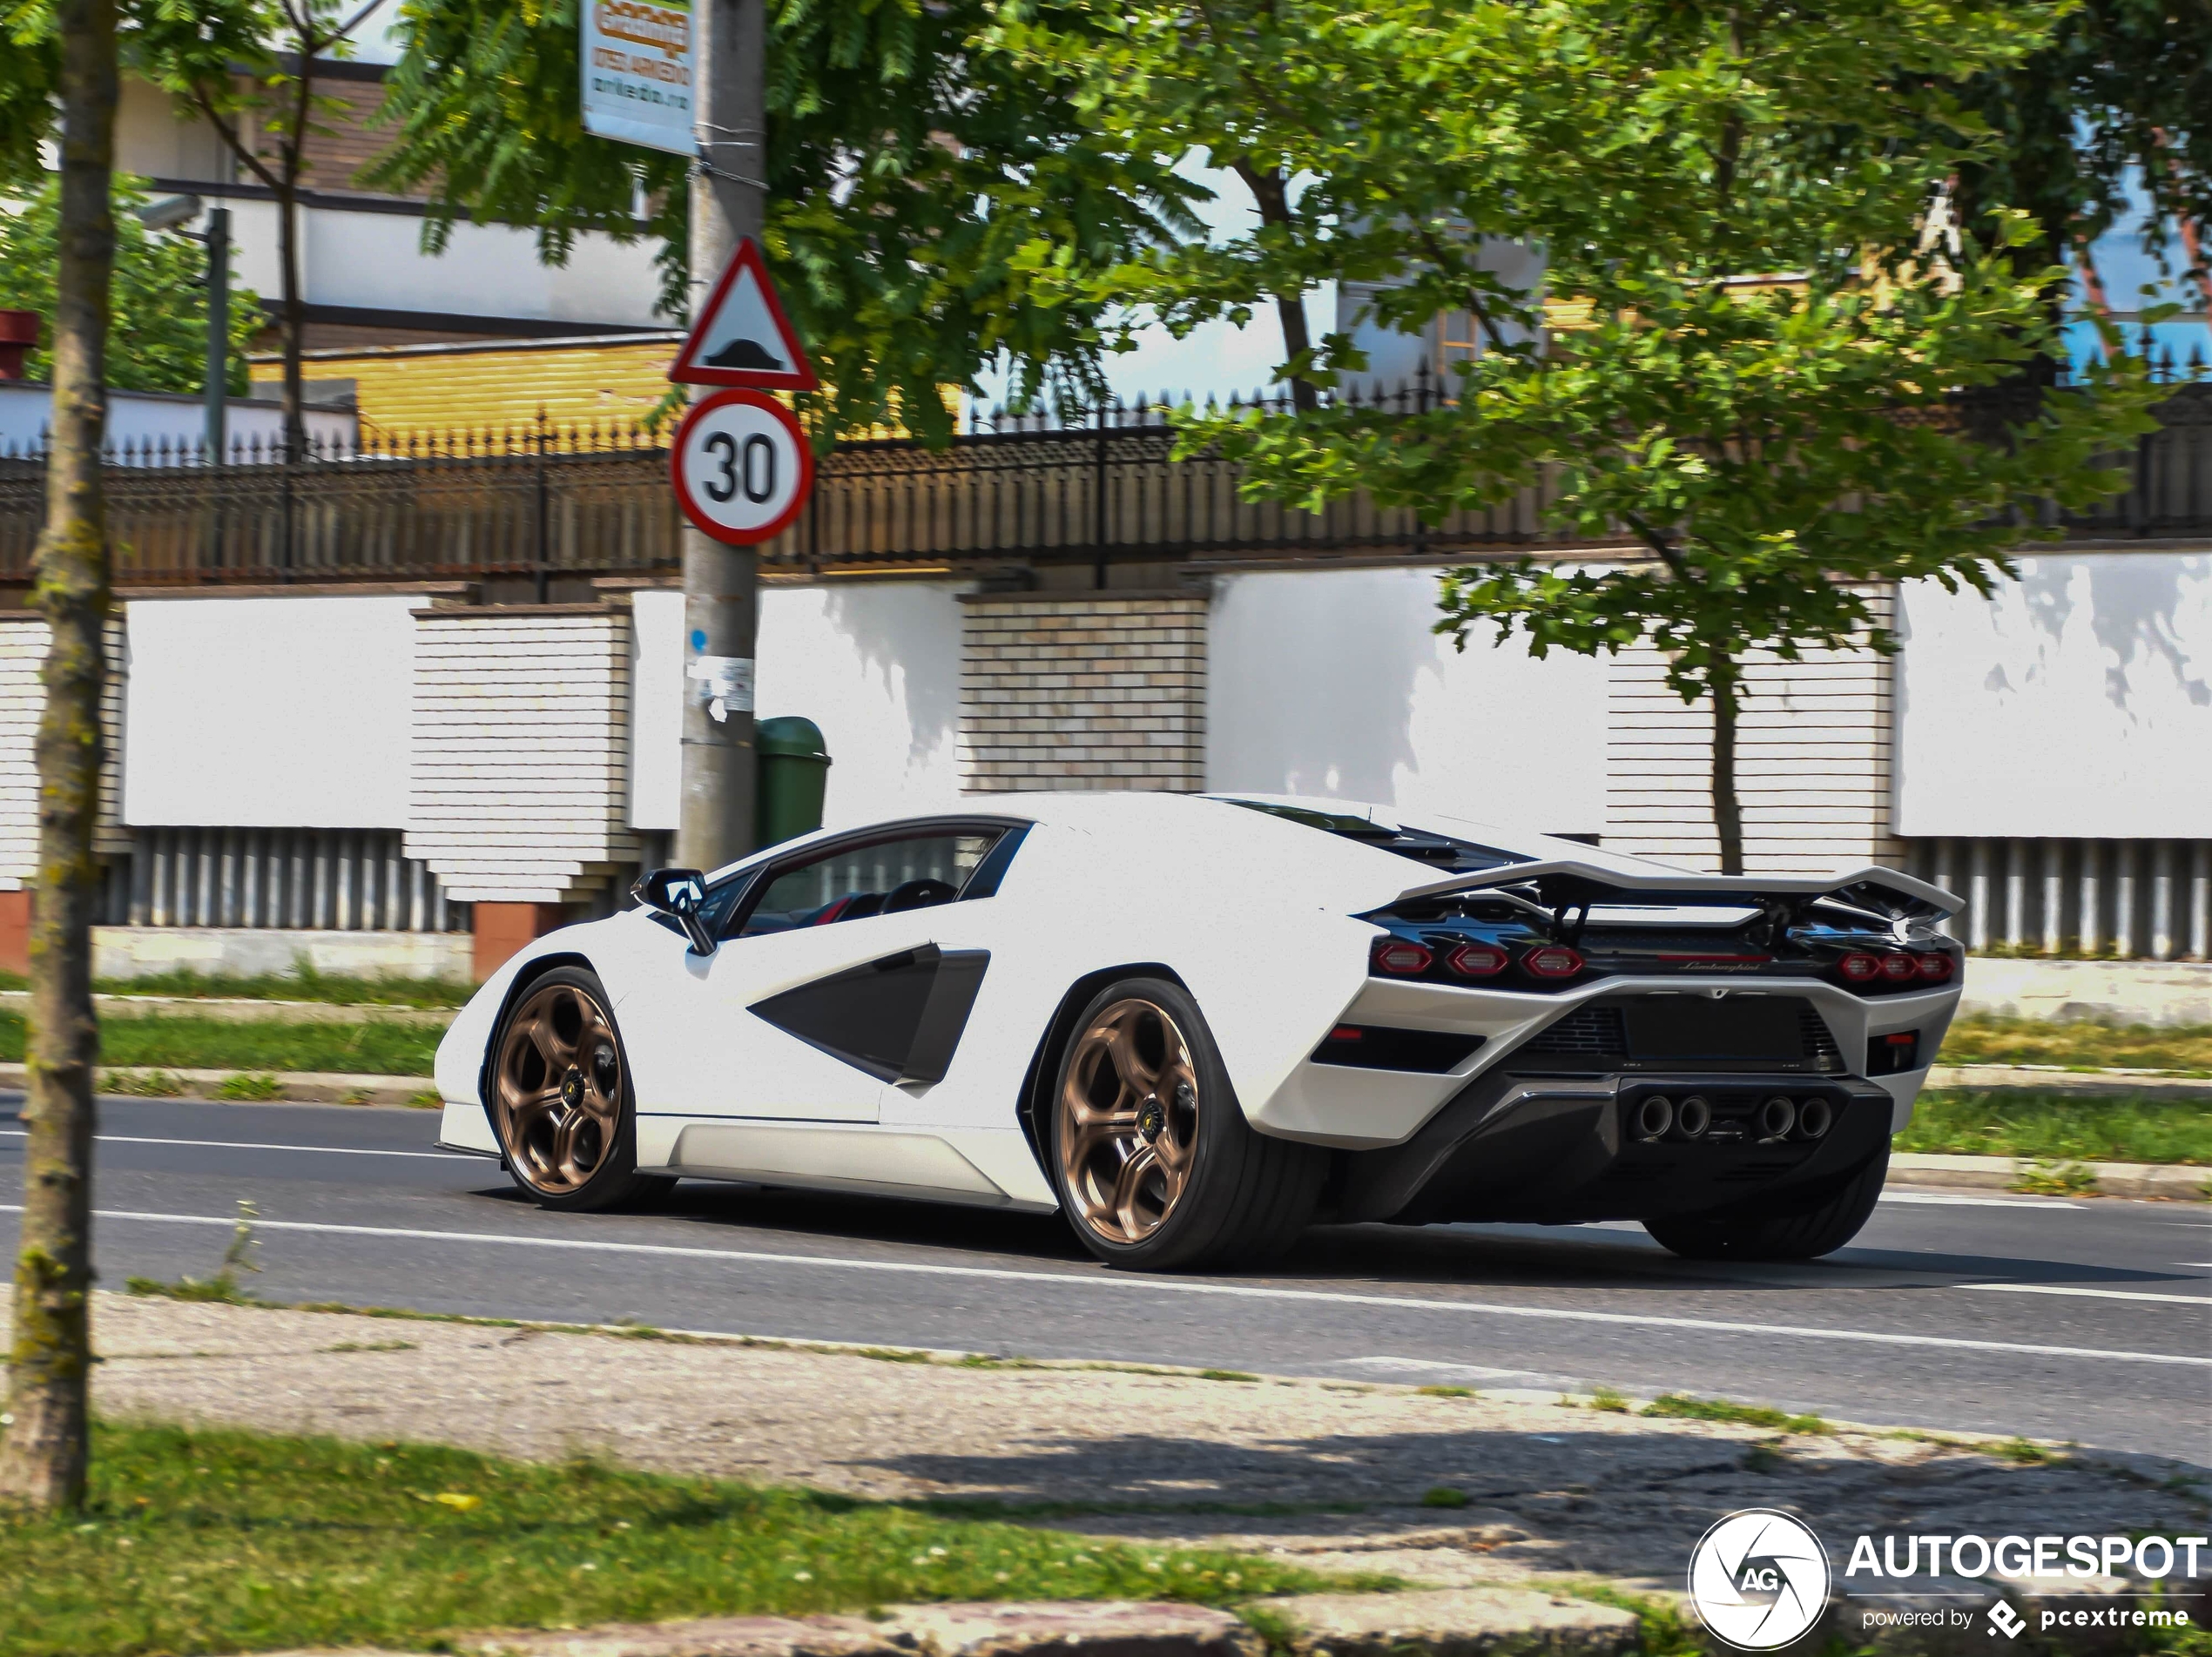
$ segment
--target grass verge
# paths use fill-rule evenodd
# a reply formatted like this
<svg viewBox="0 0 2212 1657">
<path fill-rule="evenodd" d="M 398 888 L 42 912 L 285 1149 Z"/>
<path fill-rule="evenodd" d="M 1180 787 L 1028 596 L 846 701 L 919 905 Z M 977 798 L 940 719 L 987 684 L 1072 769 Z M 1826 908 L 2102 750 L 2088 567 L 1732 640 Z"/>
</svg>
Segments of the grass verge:
<svg viewBox="0 0 2212 1657">
<path fill-rule="evenodd" d="M 105 1423 L 96 1429 L 91 1508 L 79 1521 L 0 1521 L 0 1657 L 111 1657 L 154 1651 L 184 1654 L 368 1643 L 415 1650 L 462 1630 L 719 1614 L 800 1613 L 939 1600 L 1136 1598 L 1228 1604 L 1261 1594 L 1387 1585 L 1385 1579 L 1328 1579 L 1262 1559 L 1210 1551 L 1110 1546 L 1069 1535 L 803 1492 L 635 1472 L 587 1462 L 526 1465 L 451 1449 Z"/>
<path fill-rule="evenodd" d="M 397 977 L 321 973 L 301 959 L 293 973 L 252 975 L 210 974 L 184 970 L 132 979 L 97 980 L 94 988 L 99 994 L 212 999 L 266 1000 L 419 1007 L 459 1007 L 473 994 L 473 986 L 454 981 Z M 21 974 L 0 973 L 0 989 L 26 989 L 29 981 Z"/>
<path fill-rule="evenodd" d="M 442 1031 L 385 1022 L 347 1023 L 239 1021 L 160 1016 L 111 1020 L 102 1023 L 100 1061 L 105 1065 L 157 1066 L 167 1068 L 218 1068 L 245 1073 L 279 1071 L 339 1072 L 428 1077 Z M 19 1013 L 0 1011 L 0 1061 L 21 1061 L 26 1053 L 27 1021 Z"/>
<path fill-rule="evenodd" d="M 2168 1027 L 2050 1021 L 1982 1015 L 1957 1018 L 1943 1041 L 1939 1063 L 2042 1064 L 2087 1068 L 2122 1068 L 2171 1070 L 2212 1076 L 2212 1026 Z"/>
<path fill-rule="evenodd" d="M 2212 1104 L 2126 1096 L 2089 1097 L 2025 1089 L 1928 1089 L 1920 1094 L 1911 1125 L 1893 1143 L 1902 1152 L 2013 1156 L 2060 1164 L 2098 1161 L 2176 1164 L 2212 1164 Z"/>
</svg>

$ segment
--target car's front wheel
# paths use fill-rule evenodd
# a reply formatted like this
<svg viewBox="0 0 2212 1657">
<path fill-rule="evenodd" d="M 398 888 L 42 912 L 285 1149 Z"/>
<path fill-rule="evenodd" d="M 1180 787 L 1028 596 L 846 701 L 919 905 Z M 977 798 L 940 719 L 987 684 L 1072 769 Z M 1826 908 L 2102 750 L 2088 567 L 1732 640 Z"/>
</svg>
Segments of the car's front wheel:
<svg viewBox="0 0 2212 1657">
<path fill-rule="evenodd" d="M 1825 1200 L 1790 1213 L 1752 1216 L 1695 1216 L 1645 1222 L 1646 1230 L 1669 1250 L 1689 1258 L 1781 1261 L 1816 1258 L 1842 1248 L 1855 1236 L 1872 1214 L 1886 1180 L 1888 1149 L 1886 1145 Z"/>
<path fill-rule="evenodd" d="M 526 1195 L 550 1209 L 590 1210 L 650 1200 L 665 1193 L 674 1181 L 636 1172 L 635 1117 L 625 1055 L 604 987 L 593 972 L 560 967 L 531 981 L 512 1004 L 494 1041 L 490 1068 L 490 1115 L 510 1175 Z"/>
<path fill-rule="evenodd" d="M 1246 1122 L 1208 1027 L 1191 996 L 1172 980 L 1137 976 L 1107 986 L 1085 1008 L 1061 1058 L 1049 1110 L 1051 1169 L 1066 1213 L 1084 1245 L 1109 1264 L 1133 1269 L 1169 1270 L 1266 1257 L 1288 1247 L 1312 1214 L 1326 1169 L 1326 1154 L 1317 1148 L 1259 1135 Z"/>
</svg>

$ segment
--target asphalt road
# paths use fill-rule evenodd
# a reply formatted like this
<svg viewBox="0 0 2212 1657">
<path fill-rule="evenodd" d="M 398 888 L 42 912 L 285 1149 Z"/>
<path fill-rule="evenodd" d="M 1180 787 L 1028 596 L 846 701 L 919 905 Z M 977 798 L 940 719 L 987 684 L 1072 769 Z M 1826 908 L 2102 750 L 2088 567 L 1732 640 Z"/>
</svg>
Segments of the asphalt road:
<svg viewBox="0 0 2212 1657">
<path fill-rule="evenodd" d="M 211 1274 L 244 1200 L 259 1209 L 257 1296 L 429 1310 L 1054 1357 L 1109 1359 L 1496 1389 L 1611 1386 L 1636 1396 L 1677 1391 L 1772 1404 L 1864 1422 L 2013 1433 L 2168 1454 L 2212 1467 L 2212 1206 L 1893 1191 L 1852 1248 L 1810 1265 L 1734 1265 L 1676 1261 L 1631 1226 L 1317 1229 L 1279 1268 L 1247 1276 L 1160 1278 L 1109 1272 L 1090 1263 L 1057 1219 L 686 1182 L 664 1213 L 555 1216 L 523 1203 L 493 1162 L 435 1150 L 436 1115 L 407 1110 L 106 1099 L 101 1104 L 95 1248 L 102 1283 Z M 0 1226 L 19 1204 L 23 1143 L 14 1095 L 0 1095 Z"/>
</svg>

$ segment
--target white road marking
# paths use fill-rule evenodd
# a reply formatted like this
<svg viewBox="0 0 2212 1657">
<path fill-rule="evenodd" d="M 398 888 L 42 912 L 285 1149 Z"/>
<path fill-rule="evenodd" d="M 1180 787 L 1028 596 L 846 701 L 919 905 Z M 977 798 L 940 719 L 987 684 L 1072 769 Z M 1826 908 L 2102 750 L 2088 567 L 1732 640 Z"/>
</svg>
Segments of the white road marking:
<svg viewBox="0 0 2212 1657">
<path fill-rule="evenodd" d="M 1342 1360 L 1349 1366 L 1404 1373 L 1443 1374 L 1460 1377 L 1486 1379 L 1524 1378 L 1540 1372 L 1526 1369 L 1501 1369 L 1442 1361 L 1391 1356 L 1370 1356 Z"/>
<path fill-rule="evenodd" d="M 196 1139 L 97 1135 L 97 1142 L 288 1151 L 475 1162 L 485 1159 L 454 1153 L 395 1150 L 265 1142 L 201 1141 Z M 0 1136 L 21 1138 L 28 1136 L 24 1130 L 0 1130 Z"/>
<path fill-rule="evenodd" d="M 1184 1295 L 1266 1301 L 1345 1305 L 1750 1336 L 2212 1368 L 2212 1357 L 1982 1340 L 1911 1333 L 1776 1324 L 1338 1291 L 1190 1282 L 1105 1272 L 1040 1272 L 997 1268 L 710 1249 L 601 1239 L 535 1237 L 496 1234 L 262 1219 L 254 1223 L 263 1231 L 545 1249 L 1038 1284 L 1156 1295 Z M 102 1209 L 95 1215 L 102 1220 L 233 1228 L 236 1217 Z M 22 1212 L 19 1205 L 0 1204 L 0 1212 Z"/>
<path fill-rule="evenodd" d="M 1985 1196 L 1900 1191 L 1892 1192 L 1885 1191 L 1878 1200 L 1883 1203 L 1956 1206 L 1985 1206 L 2016 1209 L 2079 1209 L 2087 1205 L 2066 1201 L 2027 1198 Z"/>
<path fill-rule="evenodd" d="M 1951 1287 L 1983 1291 L 2108 1298 L 2121 1300 L 2191 1304 L 2212 1310 L 2212 1296 L 2116 1290 L 2058 1285 L 1982 1283 L 1954 1283 Z"/>
</svg>

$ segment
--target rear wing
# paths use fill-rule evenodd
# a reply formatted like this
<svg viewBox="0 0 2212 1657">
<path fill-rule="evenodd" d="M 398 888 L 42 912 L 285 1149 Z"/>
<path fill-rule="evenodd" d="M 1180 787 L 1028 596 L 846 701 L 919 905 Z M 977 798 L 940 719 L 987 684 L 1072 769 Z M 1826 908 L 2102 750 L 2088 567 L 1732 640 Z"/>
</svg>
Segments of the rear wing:
<svg viewBox="0 0 2212 1657">
<path fill-rule="evenodd" d="M 1558 911 L 1618 898 L 1651 903 L 1737 903 L 1759 909 L 1780 901 L 1795 907 L 1831 903 L 1889 924 L 1905 920 L 1932 920 L 1958 913 L 1964 906 L 1958 896 L 1907 874 L 1874 867 L 1817 876 L 1723 876 L 1654 868 L 1648 875 L 1568 859 L 1526 863 L 1451 877 L 1408 888 L 1395 901 L 1402 903 L 1492 889 L 1534 886 L 1539 903 Z"/>
</svg>

